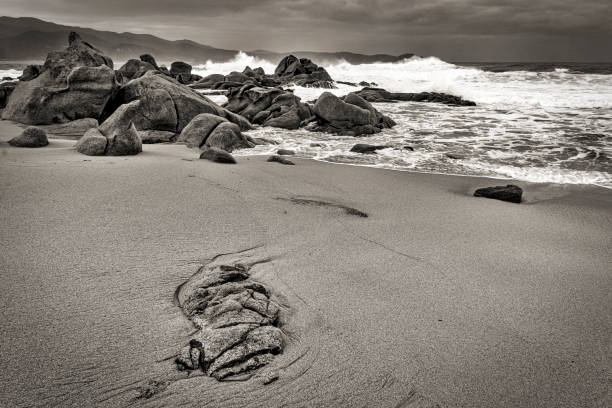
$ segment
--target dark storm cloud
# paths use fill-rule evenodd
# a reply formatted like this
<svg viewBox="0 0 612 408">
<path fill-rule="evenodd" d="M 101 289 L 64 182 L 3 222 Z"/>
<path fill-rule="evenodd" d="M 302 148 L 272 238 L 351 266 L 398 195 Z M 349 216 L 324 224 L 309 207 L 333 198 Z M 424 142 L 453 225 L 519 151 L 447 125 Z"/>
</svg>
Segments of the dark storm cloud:
<svg viewBox="0 0 612 408">
<path fill-rule="evenodd" d="M 148 32 L 171 39 L 188 38 L 218 47 L 248 49 L 262 48 L 280 50 L 301 49 L 399 53 L 411 51 L 421 54 L 436 54 L 448 59 L 573 59 L 612 60 L 612 2 L 608 0 L 454 0 L 296 0 L 292 1 L 270 0 L 247 1 L 229 0 L 176 0 L 169 2 L 138 0 L 0 0 L 4 14 L 34 16 L 66 24 L 84 25 L 116 31 Z"/>
</svg>

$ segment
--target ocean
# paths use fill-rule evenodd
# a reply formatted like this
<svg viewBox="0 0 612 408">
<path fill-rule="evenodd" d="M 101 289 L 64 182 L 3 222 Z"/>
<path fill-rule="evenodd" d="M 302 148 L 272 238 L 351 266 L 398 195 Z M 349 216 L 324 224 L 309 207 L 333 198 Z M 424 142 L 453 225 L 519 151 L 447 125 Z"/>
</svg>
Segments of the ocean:
<svg viewBox="0 0 612 408">
<path fill-rule="evenodd" d="M 373 82 L 392 92 L 411 92 L 432 91 L 453 94 L 477 102 L 477 107 L 455 107 L 431 103 L 405 102 L 374 104 L 378 110 L 394 119 L 398 125 L 379 134 L 360 138 L 337 136 L 316 132 L 259 127 L 247 133 L 254 137 L 263 137 L 277 141 L 279 145 L 267 145 L 235 152 L 237 156 L 274 153 L 279 148 L 295 150 L 297 156 L 335 163 L 434 173 L 483 176 L 527 181 L 569 184 L 594 184 L 612 189 L 612 64 L 556 63 L 449 63 L 434 57 L 422 58 L 414 57 L 400 62 L 353 65 L 345 62 L 327 64 L 323 61 L 314 61 L 324 66 L 336 81 L 359 82 Z M 274 71 L 277 62 L 261 60 L 240 52 L 234 60 L 224 63 L 211 63 L 194 66 L 193 73 L 204 76 L 214 73 L 226 74 L 232 71 L 242 71 L 245 66 L 263 67 L 267 74 Z M 361 88 L 339 84 L 336 90 L 295 87 L 293 91 L 305 101 L 311 101 L 327 90 L 340 96 Z M 390 146 L 374 154 L 365 155 L 348 152 L 355 143 L 366 143 Z M 21 75 L 19 69 L 0 70 L 0 77 Z M 221 104 L 226 100 L 224 96 L 214 95 L 210 98 Z"/>
</svg>

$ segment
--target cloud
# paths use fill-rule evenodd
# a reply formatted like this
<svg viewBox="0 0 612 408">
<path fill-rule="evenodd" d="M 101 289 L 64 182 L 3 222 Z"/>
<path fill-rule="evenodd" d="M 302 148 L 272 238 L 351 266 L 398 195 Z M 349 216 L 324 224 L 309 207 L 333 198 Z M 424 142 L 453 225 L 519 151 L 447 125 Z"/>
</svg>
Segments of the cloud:
<svg viewBox="0 0 612 408">
<path fill-rule="evenodd" d="M 224 48 L 245 49 L 265 48 L 280 50 L 302 49 L 321 50 L 348 50 L 364 52 L 405 52 L 413 50 L 424 55 L 430 50 L 450 58 L 499 59 L 511 48 L 518 58 L 537 59 L 535 54 L 546 49 L 548 57 L 565 56 L 580 58 L 585 58 L 585 46 L 595 47 L 588 55 L 606 59 L 612 50 L 607 39 L 612 37 L 612 2 L 608 0 L 487 0 L 202 0 L 175 0 L 171 2 L 135 0 L 4 0 L 3 12 L 11 15 L 36 16 L 60 23 L 83 25 L 118 31 L 150 32 L 170 39 L 187 38 Z M 472 47 L 463 47 L 467 41 Z"/>
</svg>

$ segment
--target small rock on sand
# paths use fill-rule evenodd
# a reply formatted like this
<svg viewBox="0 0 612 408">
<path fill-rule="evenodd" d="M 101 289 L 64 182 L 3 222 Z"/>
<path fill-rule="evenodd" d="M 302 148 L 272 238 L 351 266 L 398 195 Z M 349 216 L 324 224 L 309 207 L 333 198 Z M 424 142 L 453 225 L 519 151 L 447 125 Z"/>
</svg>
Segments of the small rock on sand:
<svg viewBox="0 0 612 408">
<path fill-rule="evenodd" d="M 295 163 L 281 156 L 277 155 L 271 155 L 267 160 L 267 162 L 275 162 L 280 163 L 286 165 L 295 165 Z"/>
<path fill-rule="evenodd" d="M 523 190 L 519 187 L 515 185 L 507 185 L 505 186 L 501 186 L 489 187 L 478 189 L 474 193 L 474 197 L 482 197 L 495 199 L 515 203 L 521 203 Z"/>
<path fill-rule="evenodd" d="M 46 132 L 44 130 L 37 127 L 32 126 L 25 129 L 21 135 L 15 137 L 9 141 L 9 144 L 16 147 L 42 147 L 48 145 L 48 140 Z"/>
<path fill-rule="evenodd" d="M 236 164 L 236 161 L 232 155 L 226 151 L 218 148 L 213 147 L 209 147 L 201 153 L 200 158 L 201 159 L 209 160 L 215 162 L 219 163 L 232 164 Z"/>
</svg>

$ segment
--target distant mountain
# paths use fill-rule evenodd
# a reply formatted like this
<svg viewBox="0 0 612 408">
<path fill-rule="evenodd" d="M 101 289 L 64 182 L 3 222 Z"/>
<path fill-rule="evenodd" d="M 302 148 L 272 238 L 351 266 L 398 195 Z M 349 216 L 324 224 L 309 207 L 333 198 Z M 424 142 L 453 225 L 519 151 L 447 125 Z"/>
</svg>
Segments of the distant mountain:
<svg viewBox="0 0 612 408">
<path fill-rule="evenodd" d="M 48 52 L 65 48 L 69 31 L 77 31 L 85 41 L 89 42 L 109 55 L 117 62 L 133 58 L 145 53 L 151 54 L 161 63 L 181 60 L 194 64 L 204 63 L 209 60 L 216 62 L 222 62 L 230 60 L 236 56 L 238 50 L 221 49 L 187 40 L 170 41 L 149 34 L 119 33 L 88 28 L 61 25 L 29 17 L 16 18 L 10 17 L 0 17 L 0 61 L 43 61 Z M 326 52 L 289 52 L 301 58 L 306 57 L 318 63 L 335 62 L 342 60 L 352 63 L 393 62 L 412 56 L 413 54 L 394 56 L 384 54 L 368 55 L 345 52 L 330 53 Z M 287 54 L 263 50 L 258 50 L 247 53 L 276 63 Z"/>
</svg>

